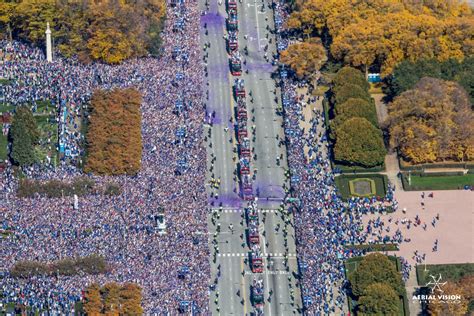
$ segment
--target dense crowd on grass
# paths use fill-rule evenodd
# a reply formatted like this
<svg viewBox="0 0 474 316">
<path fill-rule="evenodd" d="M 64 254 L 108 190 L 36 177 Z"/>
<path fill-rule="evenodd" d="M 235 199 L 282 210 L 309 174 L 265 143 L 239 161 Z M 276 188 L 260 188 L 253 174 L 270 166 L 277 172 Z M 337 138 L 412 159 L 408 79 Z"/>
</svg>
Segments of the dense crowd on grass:
<svg viewBox="0 0 474 316">
<path fill-rule="evenodd" d="M 40 276 L 26 279 L 17 279 L 7 274 L 0 286 L 2 303 L 16 302 L 38 309 L 45 309 L 62 314 L 70 313 L 88 285 L 96 282 L 100 284 L 113 281 L 138 283 L 143 290 L 143 308 L 145 314 L 175 315 L 181 301 L 193 302 L 194 310 L 207 315 L 209 271 L 206 218 L 207 201 L 205 191 L 205 152 L 200 140 L 203 118 L 201 82 L 203 77 L 199 51 L 199 14 L 196 2 L 192 1 L 177 7 L 169 7 L 169 17 L 164 29 L 164 49 L 161 58 L 134 59 L 117 66 L 97 64 L 81 65 L 73 60 L 58 58 L 47 64 L 42 53 L 23 44 L 2 42 L 0 46 L 5 58 L 0 77 L 12 78 L 12 84 L 0 88 L 2 101 L 34 104 L 36 100 L 50 100 L 58 108 L 67 107 L 69 116 L 82 115 L 82 108 L 96 89 L 134 87 L 143 95 L 143 102 L 141 106 L 143 151 L 140 171 L 134 176 L 102 177 L 88 176 L 100 185 L 113 181 L 122 187 L 123 194 L 112 196 L 92 194 L 78 199 L 78 209 L 74 209 L 72 197 L 47 198 L 43 197 L 24 198 L 14 197 L 18 181 L 10 167 L 1 175 L 0 188 L 3 197 L 0 201 L 0 222 L 3 228 L 12 232 L 9 237 L 0 239 L 0 266 L 8 271 L 17 261 L 30 260 L 48 262 L 95 253 L 106 258 L 112 270 L 102 275 L 76 275 L 57 278 Z M 34 166 L 21 169 L 26 177 L 43 182 L 54 179 L 69 182 L 82 173 L 72 166 L 62 165 L 55 169 L 45 169 Z M 161 207 L 165 210 L 166 235 L 158 235 L 156 216 Z M 69 140 L 78 144 L 83 140 L 84 134 L 69 131 Z M 186 125 L 186 136 L 176 142 L 176 130 Z M 175 104 L 181 98 L 185 106 L 176 112 Z M 173 30 L 178 19 L 186 21 L 179 29 Z M 179 58 L 173 58 L 174 47 L 180 47 Z M 182 279 L 177 277 L 180 270 L 187 271 Z M 176 77 L 176 69 L 180 69 L 182 76 Z"/>
</svg>

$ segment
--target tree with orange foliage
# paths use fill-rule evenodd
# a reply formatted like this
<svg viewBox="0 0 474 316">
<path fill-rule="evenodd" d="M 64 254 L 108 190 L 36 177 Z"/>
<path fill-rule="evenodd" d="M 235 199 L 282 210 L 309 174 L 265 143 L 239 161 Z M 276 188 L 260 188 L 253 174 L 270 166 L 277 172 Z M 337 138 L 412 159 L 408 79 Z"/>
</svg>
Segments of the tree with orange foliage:
<svg viewBox="0 0 474 316">
<path fill-rule="evenodd" d="M 281 52 L 281 62 L 291 67 L 299 78 L 305 78 L 312 77 L 322 66 L 327 59 L 326 52 L 320 40 L 314 39 L 310 39 L 309 41 L 290 45 L 285 51 Z"/>
<path fill-rule="evenodd" d="M 86 136 L 87 144 L 87 157 L 84 171 L 99 174 L 107 174 L 111 175 L 126 174 L 136 174 L 139 170 L 141 166 L 142 143 L 141 130 L 141 115 L 140 111 L 141 99 L 141 95 L 136 89 L 117 89 L 109 91 L 98 90 L 94 92 L 91 101 L 91 113 L 89 123 L 89 128 Z"/>
</svg>

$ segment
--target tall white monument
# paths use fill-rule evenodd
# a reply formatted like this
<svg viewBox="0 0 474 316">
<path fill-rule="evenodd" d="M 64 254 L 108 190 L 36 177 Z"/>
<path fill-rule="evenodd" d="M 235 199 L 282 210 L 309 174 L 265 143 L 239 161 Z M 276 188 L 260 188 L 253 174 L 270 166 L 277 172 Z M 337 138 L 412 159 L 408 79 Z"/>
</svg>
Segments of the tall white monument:
<svg viewBox="0 0 474 316">
<path fill-rule="evenodd" d="M 51 36 L 51 32 L 49 24 L 49 21 L 47 24 L 47 28 L 45 32 L 46 36 L 46 57 L 48 62 L 52 62 L 52 47 Z"/>
</svg>

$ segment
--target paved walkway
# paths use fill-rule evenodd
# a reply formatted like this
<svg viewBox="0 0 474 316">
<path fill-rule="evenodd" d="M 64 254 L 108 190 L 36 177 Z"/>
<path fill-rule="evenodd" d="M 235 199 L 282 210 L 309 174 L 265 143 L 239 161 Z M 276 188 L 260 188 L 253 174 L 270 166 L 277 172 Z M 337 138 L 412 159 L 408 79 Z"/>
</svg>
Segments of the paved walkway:
<svg viewBox="0 0 474 316">
<path fill-rule="evenodd" d="M 419 287 L 417 283 L 416 271 L 416 267 L 412 267 L 412 268 L 409 275 L 409 279 L 406 281 L 405 286 L 407 292 L 407 296 L 409 311 L 411 316 L 415 316 L 420 314 L 421 312 L 421 304 L 418 302 L 412 300 L 412 298 L 416 291 L 417 291 Z"/>
</svg>

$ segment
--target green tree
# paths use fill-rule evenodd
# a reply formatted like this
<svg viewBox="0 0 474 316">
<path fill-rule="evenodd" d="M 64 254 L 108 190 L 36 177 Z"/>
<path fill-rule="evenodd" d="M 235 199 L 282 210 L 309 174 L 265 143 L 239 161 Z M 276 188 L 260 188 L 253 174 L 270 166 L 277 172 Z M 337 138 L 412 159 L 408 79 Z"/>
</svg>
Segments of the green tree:
<svg viewBox="0 0 474 316">
<path fill-rule="evenodd" d="M 357 85 L 367 92 L 370 87 L 363 73 L 357 69 L 349 66 L 345 66 L 339 70 L 333 80 L 334 88 L 336 92 L 338 88 L 348 84 L 352 84 Z"/>
<path fill-rule="evenodd" d="M 334 148 L 334 156 L 337 161 L 352 165 L 358 165 L 366 167 L 374 167 L 383 163 L 386 153 L 382 136 L 382 132 L 367 120 L 366 118 L 354 117 L 339 125 L 335 130 L 335 136 L 336 140 Z"/>
<path fill-rule="evenodd" d="M 84 310 L 87 314 L 87 315 L 94 316 L 103 315 L 102 312 L 104 306 L 103 305 L 102 299 L 99 285 L 96 283 L 94 283 L 87 287 L 85 295 Z"/>
<path fill-rule="evenodd" d="M 389 285 L 385 283 L 373 283 L 367 287 L 363 295 L 359 298 L 357 308 L 358 310 L 357 315 L 398 315 L 400 311 L 399 310 L 399 298 L 397 294 L 393 288 Z"/>
<path fill-rule="evenodd" d="M 345 102 L 349 99 L 352 98 L 356 98 L 365 100 L 370 101 L 371 97 L 367 90 L 366 90 L 358 85 L 357 85 L 349 83 L 341 86 L 338 86 L 336 90 L 332 90 L 334 91 L 334 96 L 333 100 L 337 107 L 337 104 L 341 104 Z"/>
<path fill-rule="evenodd" d="M 397 272 L 395 264 L 386 256 L 380 253 L 372 253 L 365 256 L 353 273 L 349 275 L 349 280 L 351 284 L 352 292 L 357 296 L 363 296 L 371 285 L 375 283 L 385 283 L 394 289 L 398 296 L 403 296 L 405 293 L 405 288 L 400 273 Z"/>
<path fill-rule="evenodd" d="M 351 98 L 343 103 L 336 106 L 335 111 L 335 119 L 331 123 L 331 129 L 334 129 L 341 124 L 347 120 L 353 117 L 359 117 L 367 119 L 372 124 L 377 127 L 378 125 L 376 112 L 375 107 L 373 103 L 363 99 L 357 98 Z"/>
<path fill-rule="evenodd" d="M 12 146 L 11 157 L 13 162 L 21 166 L 31 165 L 36 161 L 35 146 L 39 140 L 39 132 L 36 121 L 30 109 L 25 106 L 19 106 L 14 115 L 10 131 L 10 135 L 12 142 Z"/>
</svg>

